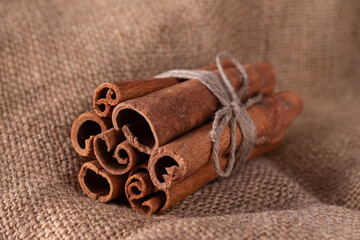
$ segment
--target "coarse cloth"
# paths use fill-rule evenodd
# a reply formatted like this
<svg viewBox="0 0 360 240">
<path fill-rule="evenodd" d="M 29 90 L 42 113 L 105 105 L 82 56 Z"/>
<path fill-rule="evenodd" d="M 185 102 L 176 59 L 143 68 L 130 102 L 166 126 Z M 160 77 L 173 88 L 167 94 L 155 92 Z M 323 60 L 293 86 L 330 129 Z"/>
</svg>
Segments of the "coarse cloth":
<svg viewBox="0 0 360 240">
<path fill-rule="evenodd" d="M 254 238 L 275 239 L 360 239 L 360 4 L 358 0 L 336 0 L 300 1 L 286 0 L 270 1 L 200 0 L 168 1 L 164 0 L 136 1 L 12 1 L 2 0 L 0 4 L 0 218 L 0 238 L 9 239 L 59 239 L 102 239 L 106 238 L 135 239 L 236 239 Z M 283 146 L 269 154 L 250 161 L 244 166 L 234 170 L 231 177 L 215 180 L 161 215 L 144 216 L 135 211 L 123 199 L 104 205 L 91 199 L 82 192 L 77 179 L 80 166 L 89 159 L 78 156 L 71 146 L 70 131 L 73 120 L 80 114 L 91 109 L 94 90 L 100 83 L 151 77 L 166 70 L 177 68 L 193 69 L 213 62 L 217 52 L 227 50 L 243 63 L 266 61 L 273 65 L 277 78 L 277 90 L 294 90 L 303 97 L 305 109 L 287 130 Z"/>
</svg>

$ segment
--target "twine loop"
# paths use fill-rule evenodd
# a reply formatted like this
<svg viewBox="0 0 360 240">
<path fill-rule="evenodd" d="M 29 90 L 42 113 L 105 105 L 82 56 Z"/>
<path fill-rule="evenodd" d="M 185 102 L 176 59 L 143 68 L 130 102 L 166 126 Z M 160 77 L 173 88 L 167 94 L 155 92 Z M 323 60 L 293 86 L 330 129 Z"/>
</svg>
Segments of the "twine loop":
<svg viewBox="0 0 360 240">
<path fill-rule="evenodd" d="M 259 93 L 243 103 L 241 100 L 243 96 L 248 94 L 249 90 L 249 83 L 248 76 L 242 64 L 235 58 L 227 52 L 221 52 L 216 57 L 216 64 L 221 76 L 213 72 L 204 70 L 187 70 L 177 69 L 168 71 L 156 76 L 158 78 L 164 78 L 169 77 L 185 79 L 194 79 L 199 81 L 207 87 L 218 99 L 222 106 L 215 114 L 210 135 L 213 146 L 213 159 L 215 170 L 220 177 L 228 177 L 233 169 L 235 162 L 243 163 L 255 145 L 257 136 L 256 128 L 246 109 L 261 100 L 263 94 Z M 225 72 L 221 62 L 221 58 L 227 58 L 233 62 L 242 75 L 242 86 L 238 92 L 236 92 Z M 221 168 L 219 160 L 221 156 L 219 150 L 221 134 L 228 124 L 230 127 L 230 151 L 228 164 L 224 172 Z M 242 135 L 242 140 L 240 146 L 236 150 L 236 127 L 238 126 Z"/>
</svg>

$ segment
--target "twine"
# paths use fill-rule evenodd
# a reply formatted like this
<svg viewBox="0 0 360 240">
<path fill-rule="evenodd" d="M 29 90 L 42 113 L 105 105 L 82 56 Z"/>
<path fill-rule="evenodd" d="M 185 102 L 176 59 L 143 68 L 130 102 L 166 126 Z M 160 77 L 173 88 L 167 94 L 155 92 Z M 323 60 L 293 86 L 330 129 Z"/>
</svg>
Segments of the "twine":
<svg viewBox="0 0 360 240">
<path fill-rule="evenodd" d="M 185 79 L 194 79 L 199 81 L 207 87 L 217 98 L 222 106 L 215 114 L 211 132 L 210 130 L 211 141 L 213 142 L 213 159 L 215 170 L 220 177 L 228 177 L 233 169 L 235 162 L 242 163 L 244 162 L 256 143 L 257 133 L 256 128 L 246 109 L 262 99 L 262 94 L 260 93 L 243 103 L 241 101 L 242 97 L 249 92 L 249 85 L 248 76 L 242 64 L 235 58 L 227 52 L 221 52 L 216 57 L 216 64 L 219 70 L 221 77 L 217 74 L 213 72 L 205 70 L 187 70 L 177 69 L 168 71 L 156 76 L 156 77 L 161 78 L 171 77 Z M 239 70 L 243 77 L 242 86 L 238 93 L 236 93 L 224 71 L 221 61 L 222 58 L 227 58 L 231 60 Z M 228 164 L 224 172 L 221 168 L 219 161 L 221 157 L 219 152 L 220 138 L 222 132 L 229 123 L 230 125 L 230 134 L 231 148 L 229 156 Z M 242 140 L 238 149 L 236 149 L 236 125 L 238 125 L 242 135 Z"/>
</svg>

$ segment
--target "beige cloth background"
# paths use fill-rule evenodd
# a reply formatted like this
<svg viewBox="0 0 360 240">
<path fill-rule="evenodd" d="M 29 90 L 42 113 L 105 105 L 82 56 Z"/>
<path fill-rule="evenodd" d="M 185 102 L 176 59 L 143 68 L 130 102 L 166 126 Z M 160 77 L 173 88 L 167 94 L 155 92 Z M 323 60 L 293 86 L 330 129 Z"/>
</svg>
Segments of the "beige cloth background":
<svg viewBox="0 0 360 240">
<path fill-rule="evenodd" d="M 157 239 L 210 238 L 236 239 L 249 238 L 290 239 L 296 238 L 313 239 L 360 239 L 360 96 L 360 2 L 356 0 L 280 1 L 194 1 L 167 1 L 163 0 L 141 1 L 4 1 L 0 3 L 0 109 L 1 115 L 0 138 L 0 238 L 100 239 L 109 238 Z M 70 141 L 70 126 L 77 115 L 90 109 L 93 91 L 99 83 L 149 77 L 171 68 L 194 68 L 213 62 L 216 52 L 228 50 L 244 63 L 262 60 L 270 62 L 276 70 L 279 90 L 292 89 L 301 94 L 305 102 L 304 112 L 291 126 L 286 135 L 286 142 L 281 148 L 268 155 L 250 162 L 244 168 L 235 170 L 232 177 L 214 181 L 165 213 L 157 216 L 141 216 L 122 201 L 105 204 L 97 203 L 83 194 L 77 181 L 77 174 L 81 165 L 86 159 L 78 156 L 72 148 Z"/>
</svg>

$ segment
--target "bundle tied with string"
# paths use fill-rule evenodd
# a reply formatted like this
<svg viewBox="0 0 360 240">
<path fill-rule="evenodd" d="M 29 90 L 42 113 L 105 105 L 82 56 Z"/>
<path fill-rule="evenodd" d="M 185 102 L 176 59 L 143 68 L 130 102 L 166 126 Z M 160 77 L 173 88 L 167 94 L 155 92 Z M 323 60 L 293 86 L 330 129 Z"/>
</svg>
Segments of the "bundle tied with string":
<svg viewBox="0 0 360 240">
<path fill-rule="evenodd" d="M 213 72 L 205 70 L 188 70 L 176 69 L 165 72 L 156 76 L 158 78 L 163 78 L 170 77 L 184 79 L 194 79 L 199 81 L 207 87 L 216 97 L 222 105 L 221 109 L 214 114 L 214 120 L 210 134 L 213 145 L 213 161 L 216 172 L 221 177 L 226 177 L 230 176 L 236 160 L 240 163 L 244 162 L 247 157 L 255 145 L 257 134 L 256 128 L 251 118 L 245 109 L 260 101 L 262 97 L 262 93 L 257 93 L 254 97 L 250 98 L 243 103 L 240 100 L 244 94 L 248 94 L 249 85 L 248 76 L 242 64 L 235 58 L 227 52 L 221 52 L 216 57 L 216 65 L 222 77 Z M 231 132 L 230 136 L 231 140 L 231 151 L 230 151 L 228 164 L 225 170 L 221 170 L 219 161 L 220 157 L 219 148 L 220 140 L 220 136 L 225 127 L 225 126 L 230 123 Z M 241 89 L 236 93 L 227 76 L 220 60 L 225 57 L 231 60 L 232 62 L 240 72 L 243 80 Z M 236 123 L 239 127 L 242 135 L 242 141 L 238 149 L 236 149 Z"/>
<path fill-rule="evenodd" d="M 172 70 L 158 75 L 154 78 L 105 84 L 101 84 L 95 92 L 94 101 L 95 111 L 81 121 L 77 118 L 72 129 L 72 141 L 75 149 L 82 155 L 96 157 L 90 164 L 84 164 L 79 175 L 79 182 L 85 193 L 90 197 L 103 202 L 125 196 L 134 209 L 144 214 L 160 213 L 170 208 L 217 177 L 229 177 L 235 164 L 266 153 L 280 146 L 286 129 L 291 122 L 302 110 L 302 100 L 296 93 L 290 92 L 274 93 L 275 83 L 275 75 L 271 65 L 262 61 L 242 66 L 237 59 L 225 52 L 216 55 L 216 63 L 197 70 Z M 109 105 L 107 113 L 99 111 L 97 103 L 107 101 Z M 87 155 L 81 153 L 83 142 L 87 143 Z"/>
</svg>

